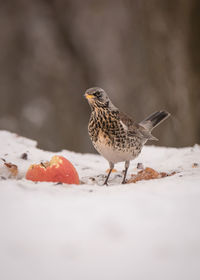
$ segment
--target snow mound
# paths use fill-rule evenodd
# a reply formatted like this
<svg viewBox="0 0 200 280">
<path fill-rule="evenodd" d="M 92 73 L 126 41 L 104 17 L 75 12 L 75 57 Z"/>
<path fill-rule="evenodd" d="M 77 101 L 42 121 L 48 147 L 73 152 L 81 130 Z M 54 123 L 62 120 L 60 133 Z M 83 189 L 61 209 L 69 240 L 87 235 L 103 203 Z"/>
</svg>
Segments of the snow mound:
<svg viewBox="0 0 200 280">
<path fill-rule="evenodd" d="M 19 279 L 23 280 L 42 279 L 92 279 L 127 280 L 140 279 L 185 280 L 191 279 L 195 280 L 200 278 L 200 146 L 177 149 L 160 147 L 146 146 L 139 157 L 131 163 L 128 177 L 137 172 L 136 166 L 139 161 L 145 166 L 149 166 L 160 172 L 177 172 L 173 176 L 147 181 L 141 181 L 134 184 L 121 185 L 123 164 L 116 165 L 117 171 L 111 175 L 109 187 L 102 186 L 108 166 L 105 160 L 98 155 L 88 154 L 80 154 L 64 150 L 56 153 L 69 159 L 75 166 L 80 176 L 82 184 L 78 186 L 74 185 L 58 185 L 54 183 L 35 183 L 24 179 L 26 171 L 31 164 L 49 160 L 55 153 L 39 150 L 36 142 L 5 131 L 0 131 L 0 219 L 1 223 L 0 238 L 0 279 L 4 280 Z M 5 161 L 17 165 L 19 171 L 17 177 L 11 175 L 5 165 Z"/>
</svg>

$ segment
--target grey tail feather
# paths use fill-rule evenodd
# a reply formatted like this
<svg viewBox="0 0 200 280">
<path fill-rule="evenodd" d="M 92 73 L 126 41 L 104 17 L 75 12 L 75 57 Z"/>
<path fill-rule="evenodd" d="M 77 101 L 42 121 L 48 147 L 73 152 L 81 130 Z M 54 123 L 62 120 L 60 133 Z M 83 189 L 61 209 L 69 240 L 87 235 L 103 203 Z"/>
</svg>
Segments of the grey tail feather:
<svg viewBox="0 0 200 280">
<path fill-rule="evenodd" d="M 168 112 L 164 110 L 162 111 L 158 111 L 152 114 L 143 120 L 140 124 L 141 125 L 147 129 L 151 131 L 154 128 L 170 116 L 170 112 L 169 114 Z"/>
</svg>

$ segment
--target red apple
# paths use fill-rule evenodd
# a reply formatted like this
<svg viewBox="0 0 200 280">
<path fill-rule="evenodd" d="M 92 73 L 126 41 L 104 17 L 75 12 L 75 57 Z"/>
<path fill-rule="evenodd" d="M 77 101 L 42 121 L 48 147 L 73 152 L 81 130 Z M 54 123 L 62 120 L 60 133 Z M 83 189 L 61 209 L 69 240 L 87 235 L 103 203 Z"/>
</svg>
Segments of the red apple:
<svg viewBox="0 0 200 280">
<path fill-rule="evenodd" d="M 79 177 L 77 172 L 75 168 L 70 161 L 69 162 L 66 158 L 57 155 L 52 157 L 52 159 L 48 162 L 38 164 L 34 164 L 30 166 L 26 174 L 26 179 L 29 180 L 36 181 L 57 182 L 65 183 L 70 184 L 79 184 Z"/>
</svg>

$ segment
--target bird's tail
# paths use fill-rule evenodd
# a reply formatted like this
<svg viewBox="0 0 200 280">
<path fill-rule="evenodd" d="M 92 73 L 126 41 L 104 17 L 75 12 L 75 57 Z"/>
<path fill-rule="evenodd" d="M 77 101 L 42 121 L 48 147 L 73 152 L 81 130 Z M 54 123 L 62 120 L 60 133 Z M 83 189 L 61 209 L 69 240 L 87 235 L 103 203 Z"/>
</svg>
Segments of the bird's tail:
<svg viewBox="0 0 200 280">
<path fill-rule="evenodd" d="M 141 122 L 140 123 L 141 127 L 142 126 L 150 132 L 158 125 L 170 116 L 170 112 L 169 114 L 168 112 L 163 110 L 164 111 L 158 111 L 152 114 L 146 118 Z M 157 139 L 153 139 L 151 140 L 155 140 Z M 154 135 L 153 138 L 155 138 Z"/>
</svg>

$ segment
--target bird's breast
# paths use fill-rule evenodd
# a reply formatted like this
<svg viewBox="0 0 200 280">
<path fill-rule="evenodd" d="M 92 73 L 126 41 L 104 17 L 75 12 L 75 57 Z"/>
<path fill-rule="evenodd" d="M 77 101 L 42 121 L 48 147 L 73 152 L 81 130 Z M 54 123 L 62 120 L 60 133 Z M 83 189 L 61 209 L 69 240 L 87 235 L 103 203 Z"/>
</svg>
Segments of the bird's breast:
<svg viewBox="0 0 200 280">
<path fill-rule="evenodd" d="M 93 114 L 90 119 L 89 123 L 88 128 L 89 135 L 96 150 L 105 158 L 109 161 L 115 163 L 133 159 L 139 154 L 141 149 L 141 145 L 137 142 L 137 138 L 129 137 L 128 136 L 127 132 L 122 125 L 119 120 L 111 115 L 105 116 L 101 114 L 97 116 Z"/>
<path fill-rule="evenodd" d="M 110 162 L 111 162 L 115 163 L 133 159 L 133 157 L 132 153 L 129 152 L 131 151 L 124 149 L 119 149 L 113 144 L 112 139 L 111 139 L 103 132 L 99 132 L 98 138 L 96 142 L 93 142 L 93 144 L 96 150 L 106 159 Z"/>
</svg>

